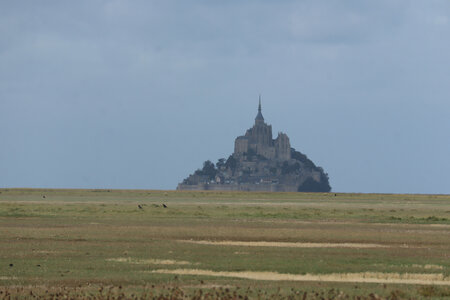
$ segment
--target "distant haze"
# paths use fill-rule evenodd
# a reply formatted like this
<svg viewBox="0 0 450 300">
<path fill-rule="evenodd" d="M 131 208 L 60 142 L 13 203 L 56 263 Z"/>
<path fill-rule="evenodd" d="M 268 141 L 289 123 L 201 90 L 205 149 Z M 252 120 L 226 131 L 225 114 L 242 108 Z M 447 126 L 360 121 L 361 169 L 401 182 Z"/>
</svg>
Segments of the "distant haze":
<svg viewBox="0 0 450 300">
<path fill-rule="evenodd" d="M 258 94 L 262 94 L 262 111 L 267 123 L 272 124 L 274 133 L 281 131 L 289 135 L 292 146 L 306 155 L 329 174 L 331 187 L 337 192 L 450 193 L 450 0 L 306 1 L 113 1 L 18 1 L 0 1 L 0 187 L 103 188 L 174 189 L 179 182 L 209 159 L 214 162 L 233 153 L 234 140 L 253 124 L 257 112 Z"/>
</svg>

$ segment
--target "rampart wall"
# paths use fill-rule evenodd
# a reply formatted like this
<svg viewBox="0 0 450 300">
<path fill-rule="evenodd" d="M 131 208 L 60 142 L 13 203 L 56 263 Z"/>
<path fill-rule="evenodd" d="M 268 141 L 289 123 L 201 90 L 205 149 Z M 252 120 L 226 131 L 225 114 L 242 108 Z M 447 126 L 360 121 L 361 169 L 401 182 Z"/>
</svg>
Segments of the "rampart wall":
<svg viewBox="0 0 450 300">
<path fill-rule="evenodd" d="M 202 184 L 192 185 L 180 184 L 177 186 L 177 190 L 202 190 L 225 191 L 250 191 L 273 192 L 297 192 L 296 187 L 291 185 L 277 184 L 263 184 L 265 183 L 257 184 L 244 183 L 242 184 L 221 184 L 212 183 L 208 184 Z"/>
</svg>

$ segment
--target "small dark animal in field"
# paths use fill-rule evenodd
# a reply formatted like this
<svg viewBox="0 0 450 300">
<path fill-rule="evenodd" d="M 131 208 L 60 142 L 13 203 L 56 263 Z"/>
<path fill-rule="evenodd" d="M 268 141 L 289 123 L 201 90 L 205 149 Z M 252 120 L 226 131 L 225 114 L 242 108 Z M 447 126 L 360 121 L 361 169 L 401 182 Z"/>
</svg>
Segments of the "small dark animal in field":
<svg viewBox="0 0 450 300">
<path fill-rule="evenodd" d="M 39 264 L 37 264 L 37 267 L 41 267 L 41 265 Z"/>
<path fill-rule="evenodd" d="M 41 197 L 45 199 L 47 197 L 44 195 Z"/>
<path fill-rule="evenodd" d="M 337 196 L 337 194 L 334 194 L 334 196 Z"/>
<path fill-rule="evenodd" d="M 167 205 L 163 204 L 163 207 L 166 208 L 167 208 Z"/>
<path fill-rule="evenodd" d="M 11 263 L 8 265 L 11 267 L 13 267 L 13 264 Z"/>
<path fill-rule="evenodd" d="M 139 203 L 138 207 L 139 209 L 143 209 L 143 208 Z"/>
</svg>

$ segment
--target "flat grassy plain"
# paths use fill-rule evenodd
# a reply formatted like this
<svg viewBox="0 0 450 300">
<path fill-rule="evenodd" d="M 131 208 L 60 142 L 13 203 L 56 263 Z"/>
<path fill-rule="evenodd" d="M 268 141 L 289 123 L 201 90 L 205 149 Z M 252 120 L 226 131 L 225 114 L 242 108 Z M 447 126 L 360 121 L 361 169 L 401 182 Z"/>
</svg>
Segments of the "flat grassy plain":
<svg viewBox="0 0 450 300">
<path fill-rule="evenodd" d="M 0 189 L 0 297 L 39 295 L 43 297 L 70 295 L 74 297 L 87 298 L 144 296 L 215 298 L 239 297 L 260 298 L 339 298 L 360 296 L 370 298 L 450 298 L 450 195 L 294 193 L 202 192 L 184 191 Z"/>
</svg>

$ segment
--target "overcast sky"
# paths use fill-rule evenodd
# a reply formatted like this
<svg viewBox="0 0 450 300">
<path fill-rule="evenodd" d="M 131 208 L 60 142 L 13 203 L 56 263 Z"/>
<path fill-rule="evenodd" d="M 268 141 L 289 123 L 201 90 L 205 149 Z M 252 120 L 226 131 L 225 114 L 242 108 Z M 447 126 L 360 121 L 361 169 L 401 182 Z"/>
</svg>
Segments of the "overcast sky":
<svg viewBox="0 0 450 300">
<path fill-rule="evenodd" d="M 195 1 L 191 0 L 137 1 L 102 0 L 70 1 L 0 1 L 0 187 L 103 188 L 174 189 L 178 183 L 209 159 L 215 161 L 232 153 L 235 139 L 253 125 L 257 110 L 258 94 L 262 95 L 263 112 L 266 122 L 273 126 L 274 136 L 279 130 L 287 134 L 293 147 L 305 154 L 328 173 L 333 192 L 450 193 L 450 0 L 306 1 Z"/>
</svg>

